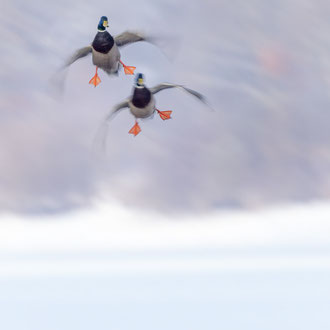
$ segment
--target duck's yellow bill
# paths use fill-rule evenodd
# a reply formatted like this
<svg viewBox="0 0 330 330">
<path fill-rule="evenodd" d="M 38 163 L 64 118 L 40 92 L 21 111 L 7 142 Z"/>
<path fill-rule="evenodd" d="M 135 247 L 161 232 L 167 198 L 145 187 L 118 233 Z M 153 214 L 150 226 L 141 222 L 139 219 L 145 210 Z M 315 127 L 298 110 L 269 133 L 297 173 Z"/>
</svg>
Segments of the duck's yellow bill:
<svg viewBox="0 0 330 330">
<path fill-rule="evenodd" d="M 142 78 L 139 78 L 138 80 L 138 84 L 141 85 L 143 85 L 143 81 L 144 82 Z"/>
<path fill-rule="evenodd" d="M 108 21 L 104 21 L 103 24 L 104 27 L 110 27 L 108 25 Z"/>
</svg>

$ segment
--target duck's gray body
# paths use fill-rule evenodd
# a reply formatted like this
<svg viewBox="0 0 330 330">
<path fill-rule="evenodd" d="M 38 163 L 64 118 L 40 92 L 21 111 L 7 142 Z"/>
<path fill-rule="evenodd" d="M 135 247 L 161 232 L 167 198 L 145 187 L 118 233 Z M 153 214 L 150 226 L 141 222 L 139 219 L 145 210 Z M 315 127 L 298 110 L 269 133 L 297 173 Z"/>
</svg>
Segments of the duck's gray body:
<svg viewBox="0 0 330 330">
<path fill-rule="evenodd" d="M 91 45 L 92 49 L 92 58 L 93 64 L 102 69 L 109 74 L 114 74 L 118 72 L 119 67 L 120 55 L 119 50 L 116 44 L 114 39 L 108 31 L 104 30 L 102 31 L 98 31 Z"/>
<path fill-rule="evenodd" d="M 152 95 L 151 98 L 148 104 L 145 106 L 141 108 L 134 105 L 132 99 L 128 102 L 128 106 L 130 110 L 130 111 L 135 118 L 146 118 L 151 117 L 154 113 L 156 109 L 155 108 L 155 99 Z"/>
<path fill-rule="evenodd" d="M 116 44 L 114 44 L 108 53 L 105 54 L 97 51 L 92 47 L 92 61 L 94 65 L 104 70 L 104 71 L 110 75 L 110 74 L 114 74 L 118 73 L 119 68 L 120 54 L 119 50 Z"/>
<path fill-rule="evenodd" d="M 153 95 L 149 89 L 144 86 L 145 85 L 141 86 L 136 85 L 133 90 L 132 96 L 128 103 L 128 107 L 129 107 L 131 113 L 137 118 L 146 118 L 152 116 L 155 111 L 155 99 Z"/>
</svg>

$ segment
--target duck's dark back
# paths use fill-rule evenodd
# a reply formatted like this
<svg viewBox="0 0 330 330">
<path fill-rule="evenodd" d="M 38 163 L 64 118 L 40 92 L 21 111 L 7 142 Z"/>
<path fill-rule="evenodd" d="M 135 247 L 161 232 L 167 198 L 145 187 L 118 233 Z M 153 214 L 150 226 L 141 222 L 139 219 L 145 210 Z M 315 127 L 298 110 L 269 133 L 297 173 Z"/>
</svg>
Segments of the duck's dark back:
<svg viewBox="0 0 330 330">
<path fill-rule="evenodd" d="M 112 36 L 106 31 L 104 32 L 98 32 L 95 37 L 93 41 L 92 46 L 96 51 L 101 53 L 106 54 L 110 51 L 114 44 L 114 40 Z"/>
<path fill-rule="evenodd" d="M 149 103 L 151 99 L 151 92 L 145 87 L 141 88 L 135 88 L 134 91 L 132 101 L 133 105 L 139 108 L 143 108 L 147 106 Z"/>
</svg>

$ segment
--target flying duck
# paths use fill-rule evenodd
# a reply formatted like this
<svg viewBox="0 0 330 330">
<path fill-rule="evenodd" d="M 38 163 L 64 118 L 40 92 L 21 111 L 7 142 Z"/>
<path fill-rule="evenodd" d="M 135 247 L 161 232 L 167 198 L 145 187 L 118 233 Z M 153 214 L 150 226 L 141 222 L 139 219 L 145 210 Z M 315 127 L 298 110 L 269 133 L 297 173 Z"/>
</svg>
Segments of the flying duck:
<svg viewBox="0 0 330 330">
<path fill-rule="evenodd" d="M 101 81 L 97 72 L 99 67 L 109 74 L 117 74 L 121 63 L 122 67 L 123 66 L 125 74 L 133 75 L 136 68 L 133 66 L 127 66 L 121 61 L 120 56 L 119 47 L 139 41 L 148 41 L 141 33 L 126 31 L 114 37 L 105 29 L 108 27 L 108 20 L 106 16 L 102 16 L 98 25 L 98 31 L 91 45 L 82 48 L 76 51 L 70 59 L 66 62 L 65 67 L 69 66 L 77 60 L 92 53 L 92 59 L 93 63 L 96 67 L 96 71 L 94 77 L 88 82 L 96 87 Z"/>
<path fill-rule="evenodd" d="M 114 114 L 123 109 L 128 108 L 135 118 L 135 125 L 127 132 L 136 136 L 142 131 L 138 123 L 137 119 L 140 118 L 144 119 L 152 116 L 156 111 L 162 120 L 166 120 L 171 119 L 171 115 L 172 111 L 169 110 L 165 111 L 161 111 L 156 108 L 156 104 L 155 99 L 153 95 L 165 89 L 174 88 L 181 88 L 195 97 L 205 104 L 208 105 L 204 96 L 197 92 L 181 85 L 168 83 L 162 83 L 151 88 L 147 88 L 144 83 L 144 78 L 143 74 L 139 73 L 136 78 L 136 81 L 134 86 L 132 95 L 120 103 L 115 106 L 110 113 L 106 118 L 106 122 L 110 120 Z"/>
</svg>

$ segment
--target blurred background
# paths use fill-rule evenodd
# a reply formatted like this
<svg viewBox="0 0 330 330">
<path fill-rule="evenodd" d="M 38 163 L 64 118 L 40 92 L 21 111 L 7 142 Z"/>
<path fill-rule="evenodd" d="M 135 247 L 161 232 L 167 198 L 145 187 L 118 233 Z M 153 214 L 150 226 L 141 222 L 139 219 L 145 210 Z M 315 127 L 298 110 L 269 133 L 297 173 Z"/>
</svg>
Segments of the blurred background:
<svg viewBox="0 0 330 330">
<path fill-rule="evenodd" d="M 325 1 L 204 1 L 141 0 L 103 1 L 0 0 L 0 79 L 0 326 L 5 329 L 114 329 L 206 329 L 210 328 L 243 329 L 329 329 L 330 322 L 327 312 L 330 306 L 330 202 L 329 104 L 330 64 L 328 53 L 330 45 L 330 4 Z M 135 121 L 128 111 L 121 112 L 109 125 L 106 152 L 96 151 L 93 141 L 102 122 L 113 106 L 131 94 L 134 78 L 120 72 L 119 77 L 108 77 L 100 70 L 101 84 L 95 89 L 87 83 L 95 72 L 90 57 L 74 63 L 65 74 L 65 90 L 60 95 L 52 83 L 59 68 L 76 49 L 90 44 L 94 37 L 99 19 L 103 15 L 109 16 L 109 33 L 116 35 L 128 29 L 141 31 L 158 38 L 159 47 L 142 42 L 121 49 L 122 61 L 145 74 L 146 84 L 151 87 L 164 81 L 182 84 L 203 93 L 215 110 L 211 111 L 182 91 L 173 89 L 157 94 L 157 105 L 160 110 L 173 110 L 173 120 L 164 122 L 158 117 L 141 122 L 142 132 L 135 138 L 127 134 Z"/>
</svg>

